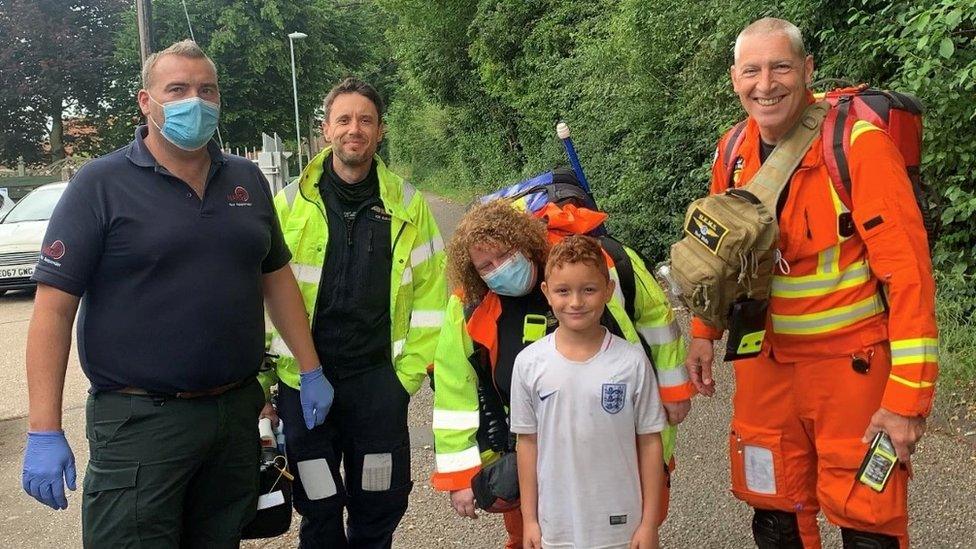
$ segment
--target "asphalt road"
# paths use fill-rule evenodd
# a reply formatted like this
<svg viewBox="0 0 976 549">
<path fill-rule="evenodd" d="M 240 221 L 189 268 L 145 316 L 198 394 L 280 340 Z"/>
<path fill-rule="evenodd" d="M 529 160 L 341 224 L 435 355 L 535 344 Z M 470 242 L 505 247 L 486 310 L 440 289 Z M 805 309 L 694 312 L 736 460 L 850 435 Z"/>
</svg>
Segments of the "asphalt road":
<svg viewBox="0 0 976 549">
<path fill-rule="evenodd" d="M 752 548 L 749 526 L 750 511 L 729 494 L 725 436 L 730 415 L 730 395 L 734 380 L 727 366 L 717 367 L 718 394 L 712 399 L 698 398 L 678 437 L 678 469 L 673 480 L 670 516 L 660 533 L 664 547 L 713 548 Z M 23 548 L 80 547 L 80 493 L 69 494 L 69 509 L 61 512 L 51 511 L 30 499 L 20 488 L 20 472 L 26 426 L 27 398 L 23 361 L 27 328 L 32 306 L 32 295 L 16 292 L 0 298 L 0 465 L 0 531 L 1 546 Z M 959 439 L 935 427 L 925 436 L 915 460 L 915 478 L 910 492 L 912 545 L 921 548 L 976 548 L 976 449 Z M 485 515 L 475 521 L 455 517 L 444 495 L 430 489 L 428 479 L 434 463 L 430 429 L 431 392 L 426 387 L 413 399 L 410 416 L 414 487 L 409 508 L 399 528 L 394 545 L 399 548 L 442 548 L 491 549 L 501 547 L 505 537 L 500 517 Z M 84 401 L 87 384 L 73 351 L 64 398 L 64 427 L 78 463 L 80 485 L 87 458 L 87 444 L 84 437 Z M 433 210 L 446 236 L 453 228 L 463 208 L 450 202 L 431 197 Z M 288 535 L 272 540 L 246 543 L 246 547 L 296 547 L 296 527 Z M 825 547 L 841 547 L 836 529 L 824 524 Z"/>
</svg>

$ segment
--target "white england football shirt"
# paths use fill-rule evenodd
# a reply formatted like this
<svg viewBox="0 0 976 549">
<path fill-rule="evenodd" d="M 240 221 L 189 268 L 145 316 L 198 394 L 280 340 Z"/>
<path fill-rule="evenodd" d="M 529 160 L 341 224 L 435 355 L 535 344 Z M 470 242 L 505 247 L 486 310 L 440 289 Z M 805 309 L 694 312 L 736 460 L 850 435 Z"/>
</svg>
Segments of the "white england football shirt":
<svg viewBox="0 0 976 549">
<path fill-rule="evenodd" d="M 626 548 L 641 519 L 641 496 L 637 457 L 636 435 L 660 432 L 666 425 L 655 376 L 642 348 L 607 332 L 599 352 L 584 363 L 568 360 L 555 349 L 555 334 L 548 335 L 525 348 L 515 359 L 511 396 L 511 431 L 522 434 L 537 434 L 538 512 L 544 548 Z"/>
</svg>

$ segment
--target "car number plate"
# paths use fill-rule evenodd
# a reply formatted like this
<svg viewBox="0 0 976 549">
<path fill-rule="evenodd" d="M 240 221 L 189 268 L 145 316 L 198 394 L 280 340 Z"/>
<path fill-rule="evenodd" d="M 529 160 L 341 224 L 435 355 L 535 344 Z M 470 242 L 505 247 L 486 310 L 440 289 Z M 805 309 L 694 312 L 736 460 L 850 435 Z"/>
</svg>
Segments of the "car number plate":
<svg viewBox="0 0 976 549">
<path fill-rule="evenodd" d="M 36 265 L 30 264 L 32 265 L 23 265 L 7 267 L 0 267 L 0 279 L 17 278 L 23 278 L 32 276 Z"/>
</svg>

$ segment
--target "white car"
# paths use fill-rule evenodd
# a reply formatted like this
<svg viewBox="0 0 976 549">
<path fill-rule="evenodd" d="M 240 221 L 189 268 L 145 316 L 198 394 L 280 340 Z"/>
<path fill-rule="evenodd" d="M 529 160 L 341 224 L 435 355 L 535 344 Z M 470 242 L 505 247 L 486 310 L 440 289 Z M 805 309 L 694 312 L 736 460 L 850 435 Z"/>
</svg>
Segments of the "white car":
<svg viewBox="0 0 976 549">
<path fill-rule="evenodd" d="M 14 205 L 12 209 L 0 218 L 0 297 L 9 290 L 32 289 L 36 284 L 30 280 L 39 256 L 46 230 L 54 209 L 67 186 L 66 182 L 46 184 L 31 192 Z"/>
<path fill-rule="evenodd" d="M 13 207 L 14 203 L 13 199 L 9 198 L 8 192 L 6 188 L 0 188 L 0 220 Z"/>
</svg>

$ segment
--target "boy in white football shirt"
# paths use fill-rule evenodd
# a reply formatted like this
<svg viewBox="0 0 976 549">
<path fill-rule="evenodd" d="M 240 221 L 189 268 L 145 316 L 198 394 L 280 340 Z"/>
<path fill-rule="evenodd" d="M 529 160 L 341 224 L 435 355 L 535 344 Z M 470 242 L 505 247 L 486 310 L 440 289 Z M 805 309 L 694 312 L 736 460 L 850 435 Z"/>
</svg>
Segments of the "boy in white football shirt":
<svg viewBox="0 0 976 549">
<path fill-rule="evenodd" d="M 663 471 L 660 431 L 668 424 L 660 401 L 654 372 L 642 348 L 614 335 L 601 325 L 601 317 L 615 290 L 600 245 L 594 238 L 572 235 L 552 248 L 547 264 L 542 288 L 560 325 L 555 331 L 525 348 L 516 358 L 512 383 L 511 404 L 511 431 L 519 434 L 517 449 L 524 547 L 528 549 L 559 548 L 659 548 L 657 527 Z"/>
</svg>

